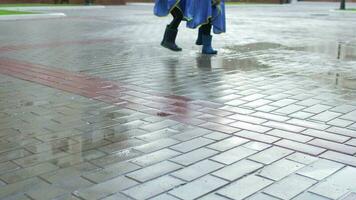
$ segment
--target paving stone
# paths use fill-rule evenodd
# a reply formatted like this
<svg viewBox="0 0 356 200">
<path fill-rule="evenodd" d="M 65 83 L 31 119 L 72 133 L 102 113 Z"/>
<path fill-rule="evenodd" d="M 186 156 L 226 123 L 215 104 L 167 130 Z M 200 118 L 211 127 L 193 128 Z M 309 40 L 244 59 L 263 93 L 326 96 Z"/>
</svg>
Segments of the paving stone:
<svg viewBox="0 0 356 200">
<path fill-rule="evenodd" d="M 89 161 L 92 163 L 98 166 L 104 167 L 107 165 L 125 161 L 136 158 L 143 155 L 142 152 L 132 149 L 125 149 L 127 150 L 120 151 L 113 154 L 110 154 L 106 156 L 93 160 Z"/>
<path fill-rule="evenodd" d="M 266 134 L 281 138 L 287 139 L 299 142 L 306 142 L 311 140 L 314 138 L 300 134 L 295 133 L 281 130 L 275 129 L 274 129 L 270 131 L 266 133 Z"/>
<path fill-rule="evenodd" d="M 155 131 L 172 126 L 177 124 L 177 122 L 170 120 L 166 120 L 158 122 L 145 125 L 141 127 L 140 128 L 147 131 L 151 132 Z"/>
<path fill-rule="evenodd" d="M 176 130 L 166 128 L 161 130 L 152 132 L 139 136 L 137 136 L 137 138 L 145 141 L 155 141 L 159 139 L 161 139 L 172 136 L 179 134 L 180 133 Z"/>
<path fill-rule="evenodd" d="M 327 124 L 331 125 L 345 128 L 346 127 L 354 123 L 353 121 L 345 120 L 337 118 L 336 118 L 332 120 L 327 122 Z"/>
<path fill-rule="evenodd" d="M 20 169 L 16 171 L 11 172 L 0 176 L 1 179 L 8 183 L 12 183 L 20 181 L 26 179 L 52 171 L 53 171 L 59 168 L 58 167 L 52 164 L 48 163 L 45 163 L 26 168 Z"/>
<path fill-rule="evenodd" d="M 99 148 L 99 150 L 103 151 L 109 154 L 112 153 L 126 149 L 131 148 L 137 146 L 141 146 L 139 145 L 145 144 L 145 142 L 141 140 L 135 139 L 128 139 L 130 140 L 126 140 L 110 144 L 103 147 Z"/>
<path fill-rule="evenodd" d="M 74 194 L 79 197 L 86 199 L 98 199 L 106 197 L 125 189 L 133 186 L 137 184 L 138 183 L 130 179 L 123 177 L 118 177 L 108 181 L 97 184 L 90 187 L 75 191 Z"/>
<path fill-rule="evenodd" d="M 283 107 L 296 102 L 296 100 L 292 99 L 282 99 L 280 100 L 272 102 L 274 103 L 272 103 L 268 105 L 279 107 Z"/>
<path fill-rule="evenodd" d="M 231 106 L 237 106 L 245 103 L 247 102 L 239 99 L 237 99 L 235 100 L 229 101 L 224 104 Z"/>
<path fill-rule="evenodd" d="M 351 138 L 344 136 L 331 133 L 323 131 L 316 130 L 312 129 L 308 129 L 304 131 L 301 133 L 313 137 L 320 138 L 324 139 L 341 143 L 343 143 Z"/>
<path fill-rule="evenodd" d="M 217 132 L 212 132 L 214 133 L 211 133 L 207 135 L 203 136 L 204 137 L 210 139 L 219 141 L 218 140 L 226 139 L 224 138 L 230 137 L 230 135 Z"/>
<path fill-rule="evenodd" d="M 249 174 L 263 167 L 263 165 L 259 163 L 254 162 L 249 160 L 242 160 L 230 165 L 225 167 L 213 173 L 215 176 L 222 178 L 226 180 L 233 181 Z"/>
<path fill-rule="evenodd" d="M 210 194 L 209 194 L 201 198 L 198 199 L 200 200 L 227 200 L 229 199 L 222 196 L 212 193 Z"/>
<path fill-rule="evenodd" d="M 236 132 L 240 130 L 240 129 L 225 125 L 209 122 L 205 123 L 200 125 L 201 127 L 215 131 L 218 131 L 224 133 L 231 134 Z"/>
<path fill-rule="evenodd" d="M 195 199 L 204 195 L 228 183 L 228 182 L 219 178 L 211 176 L 212 175 L 208 175 L 188 183 L 185 185 L 176 188 L 169 192 L 169 194 L 171 194 L 182 199 Z M 194 188 L 193 190 L 191 189 Z"/>
<path fill-rule="evenodd" d="M 327 110 L 331 108 L 331 107 L 326 105 L 320 104 L 316 104 L 312 106 L 305 109 L 303 110 L 306 112 L 318 114 L 316 113 L 320 113 Z"/>
<path fill-rule="evenodd" d="M 179 165 L 168 161 L 163 161 L 163 162 L 144 168 L 138 170 L 130 173 L 126 175 L 126 176 L 131 178 L 139 182 L 144 182 L 155 178 L 177 170 L 183 167 Z"/>
<path fill-rule="evenodd" d="M 293 200 L 312 200 L 310 199 L 315 200 L 328 200 L 328 198 L 323 197 L 309 192 L 305 192 L 301 194 L 294 198 Z"/>
<path fill-rule="evenodd" d="M 225 187 L 217 192 L 219 194 L 225 196 L 229 198 L 238 200 L 243 199 L 247 197 L 264 188 L 273 183 L 273 182 L 267 179 L 263 178 L 254 175 L 250 175 L 233 183 L 232 184 Z M 235 189 L 238 188 L 242 188 L 238 190 Z"/>
<path fill-rule="evenodd" d="M 255 111 L 249 109 L 243 108 L 232 106 L 224 106 L 219 109 L 225 110 L 236 113 L 243 114 L 249 114 Z"/>
<path fill-rule="evenodd" d="M 258 194 L 252 196 L 246 199 L 249 200 L 276 200 L 278 199 L 267 194 L 262 193 L 258 193 Z"/>
<path fill-rule="evenodd" d="M 255 108 L 255 110 L 263 112 L 271 112 L 279 108 L 277 107 L 268 105 L 265 105 Z"/>
<path fill-rule="evenodd" d="M 211 158 L 212 160 L 225 164 L 231 164 L 242 159 L 251 155 L 257 152 L 257 151 L 243 147 L 239 146 L 239 147 L 234 148 L 225 152 L 219 154 Z"/>
<path fill-rule="evenodd" d="M 288 124 L 277 122 L 270 121 L 263 124 L 263 125 L 273 128 L 279 129 L 287 131 L 296 132 L 300 132 L 304 130 L 305 129 L 304 127 L 296 126 Z"/>
<path fill-rule="evenodd" d="M 163 194 L 162 194 L 158 196 L 151 198 L 149 199 L 154 200 L 179 200 L 179 199 L 169 194 L 165 193 Z"/>
<path fill-rule="evenodd" d="M 195 150 L 185 154 L 175 157 L 169 160 L 182 165 L 187 166 L 194 163 L 212 156 L 218 153 L 217 151 L 205 148 L 202 148 Z"/>
<path fill-rule="evenodd" d="M 140 168 L 139 166 L 129 162 L 120 162 L 111 165 L 105 166 L 105 168 L 94 170 L 83 174 L 83 177 L 94 182 L 99 183 L 105 181 L 106 181 L 112 178 L 117 177 L 126 173 L 131 172 Z"/>
<path fill-rule="evenodd" d="M 167 191 L 180 185 L 184 184 L 184 182 L 178 179 L 168 176 L 164 176 L 159 178 L 158 178 L 144 183 L 131 188 L 123 191 L 123 193 L 133 198 L 138 199 L 147 199 Z"/>
<path fill-rule="evenodd" d="M 137 146 L 133 148 L 144 153 L 149 153 L 165 148 L 176 144 L 180 141 L 169 138 L 163 138 L 165 139 L 156 140 L 156 141 L 145 144 L 138 146 Z"/>
<path fill-rule="evenodd" d="M 44 152 L 37 154 L 32 155 L 12 161 L 19 165 L 23 167 L 28 167 L 36 165 L 47 161 L 56 159 L 70 155 L 68 153 L 61 151 L 57 151 L 53 152 Z"/>
<path fill-rule="evenodd" d="M 296 162 L 284 159 L 282 159 L 264 168 L 259 172 L 258 173 L 260 176 L 268 178 L 272 180 L 278 181 L 287 176 L 304 167 L 304 165 Z"/>
<path fill-rule="evenodd" d="M 283 139 L 275 143 L 277 145 L 283 147 L 300 152 L 305 153 L 312 155 L 318 155 L 327 150 L 322 148 L 321 148 L 305 144 Z"/>
<path fill-rule="evenodd" d="M 173 138 L 181 141 L 185 141 L 198 137 L 209 134 L 210 132 L 211 134 L 211 131 L 204 129 L 192 129 L 194 130 L 189 130 L 175 136 L 173 136 Z"/>
<path fill-rule="evenodd" d="M 337 199 L 344 195 L 346 195 L 350 190 L 352 191 L 356 189 L 356 168 L 350 167 L 346 167 L 329 177 L 324 181 L 317 184 L 309 190 L 312 192 L 325 197 L 333 199 Z"/>
<path fill-rule="evenodd" d="M 57 199 L 61 199 L 59 198 L 69 193 L 65 190 L 57 187 L 55 187 L 51 185 L 46 185 L 48 186 L 38 188 L 34 190 L 32 190 L 26 193 L 27 195 L 33 199 L 40 200 Z"/>
<path fill-rule="evenodd" d="M 240 114 L 235 114 L 230 116 L 229 117 L 229 118 L 234 119 L 240 121 L 246 122 L 254 124 L 260 124 L 266 122 L 267 120 L 259 118 L 246 115 Z"/>
<path fill-rule="evenodd" d="M 0 162 L 4 162 L 8 161 L 13 160 L 24 157 L 31 155 L 32 154 L 28 151 L 24 149 L 17 149 L 15 150 L 9 151 L 1 153 L 0 154 Z"/>
<path fill-rule="evenodd" d="M 20 167 L 13 163 L 9 161 L 7 162 L 0 163 L 0 175 L 12 172 L 13 171 L 20 169 Z"/>
<path fill-rule="evenodd" d="M 33 189 L 35 189 L 49 184 L 36 177 L 33 178 L 30 178 L 23 181 L 17 182 L 13 184 L 9 184 L 5 186 L 0 187 L 0 198 L 3 199 L 7 197 L 9 197 L 13 195 L 24 193 Z"/>
<path fill-rule="evenodd" d="M 318 123 L 305 120 L 295 119 L 290 119 L 292 120 L 288 120 L 287 122 L 294 125 L 301 126 L 314 129 L 320 130 L 324 130 L 328 128 L 330 126 L 320 123 Z"/>
<path fill-rule="evenodd" d="M 356 111 L 351 111 L 353 112 L 350 112 L 346 114 L 341 116 L 340 118 L 347 120 L 352 120 L 353 121 L 356 117 Z"/>
<path fill-rule="evenodd" d="M 257 162 L 262 163 L 267 165 L 272 163 L 293 153 L 293 151 L 286 149 L 278 147 L 272 147 L 268 149 L 260 152 L 249 157 L 249 159 Z"/>
<path fill-rule="evenodd" d="M 289 105 L 285 107 L 279 108 L 281 109 L 274 110 L 274 112 L 284 114 L 286 115 L 296 112 L 305 108 L 304 106 L 301 106 L 293 104 L 291 105 Z"/>
<path fill-rule="evenodd" d="M 258 117 L 259 117 L 270 120 L 277 121 L 281 122 L 286 121 L 290 118 L 289 117 L 281 116 L 282 115 L 277 115 L 269 113 L 263 112 L 256 112 L 251 115 Z"/>
<path fill-rule="evenodd" d="M 356 147 L 354 147 L 338 143 L 325 140 L 319 139 L 315 139 L 307 143 L 317 146 L 322 147 L 327 149 L 337 151 L 343 153 L 349 154 L 352 155 L 356 153 Z"/>
<path fill-rule="evenodd" d="M 261 151 L 270 147 L 271 145 L 260 142 L 252 141 L 250 142 L 249 142 L 241 146 L 248 148 L 249 149 L 251 149 L 257 151 Z"/>
<path fill-rule="evenodd" d="M 243 130 L 244 131 L 240 131 L 236 133 L 235 134 L 235 135 L 252 140 L 268 143 L 273 143 L 279 140 L 280 140 L 280 138 L 264 134 L 261 134 L 256 132 Z"/>
<path fill-rule="evenodd" d="M 215 141 L 206 138 L 200 137 L 199 138 L 191 139 L 193 140 L 186 141 L 170 147 L 171 149 L 184 153 L 194 150 L 199 148 L 210 144 Z"/>
<path fill-rule="evenodd" d="M 266 193 L 282 199 L 290 199 L 294 197 L 302 192 L 317 182 L 317 181 L 302 176 L 296 175 L 292 175 L 280 181 L 273 184 L 265 189 L 264 192 Z"/>
<path fill-rule="evenodd" d="M 341 199 L 343 200 L 351 200 L 356 199 L 356 193 L 355 194 L 354 192 L 349 194 L 345 197 Z"/>
<path fill-rule="evenodd" d="M 300 119 L 306 119 L 316 114 L 300 111 L 293 113 L 288 116 L 290 117 Z"/>
<path fill-rule="evenodd" d="M 332 151 L 328 151 L 320 155 L 320 157 L 331 160 L 356 167 L 356 157 L 349 155 Z"/>
<path fill-rule="evenodd" d="M 352 139 L 348 141 L 345 143 L 345 144 L 353 146 L 356 146 L 356 139 Z"/>
<path fill-rule="evenodd" d="M 219 151 L 225 151 L 232 148 L 239 146 L 249 141 L 249 140 L 234 136 L 229 138 L 228 138 L 212 144 L 208 146 L 210 148 Z"/>
<path fill-rule="evenodd" d="M 334 127 L 332 127 L 326 130 L 326 131 L 334 133 L 341 135 L 352 137 L 356 137 L 356 131 L 344 128 Z"/>
<path fill-rule="evenodd" d="M 152 164 L 157 163 L 161 161 L 167 160 L 171 158 L 179 155 L 180 153 L 177 152 L 169 149 L 163 149 L 158 151 L 133 159 L 131 162 L 140 166 L 147 166 Z"/>
<path fill-rule="evenodd" d="M 287 157 L 286 158 L 293 161 L 298 162 L 303 164 L 308 165 L 318 160 L 318 159 L 319 158 L 308 155 L 297 152 L 290 155 Z"/>
<path fill-rule="evenodd" d="M 343 114 L 330 111 L 326 111 L 321 113 L 320 113 L 312 117 L 311 118 L 311 119 L 319 121 L 325 122 L 329 121 L 338 117 Z"/>
<path fill-rule="evenodd" d="M 119 193 L 117 193 L 115 194 L 104 198 L 101 200 L 132 200 L 132 198 L 131 198 Z"/>
<path fill-rule="evenodd" d="M 238 121 L 240 122 L 235 122 L 229 125 L 231 125 L 231 126 L 239 128 L 239 129 L 248 130 L 260 133 L 264 133 L 270 130 L 272 128 L 270 128 L 263 126 L 252 124 L 244 122 L 242 122 Z"/>
<path fill-rule="evenodd" d="M 265 95 L 257 93 L 253 94 L 245 96 L 242 98 L 241 99 L 245 101 L 252 101 L 265 97 Z"/>
<path fill-rule="evenodd" d="M 341 105 L 337 106 L 329 110 L 341 113 L 346 113 L 350 112 L 354 110 L 356 110 L 356 106 L 348 105 Z"/>
<path fill-rule="evenodd" d="M 186 181 L 191 181 L 204 175 L 208 174 L 221 168 L 225 166 L 221 164 L 213 161 L 208 160 L 204 160 L 187 167 L 172 173 L 171 175 Z"/>
<path fill-rule="evenodd" d="M 317 180 L 321 180 L 327 177 L 344 167 L 342 164 L 326 160 L 322 159 L 319 160 L 297 171 L 298 174 Z"/>
</svg>

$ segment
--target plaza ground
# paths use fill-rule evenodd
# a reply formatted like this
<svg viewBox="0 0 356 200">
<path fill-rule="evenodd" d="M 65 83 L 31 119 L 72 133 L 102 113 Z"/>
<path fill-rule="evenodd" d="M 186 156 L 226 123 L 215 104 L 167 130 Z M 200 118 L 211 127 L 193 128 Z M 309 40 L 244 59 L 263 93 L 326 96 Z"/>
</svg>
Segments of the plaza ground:
<svg viewBox="0 0 356 200">
<path fill-rule="evenodd" d="M 181 199 L 224 200 L 233 199 L 266 200 L 290 199 L 297 200 L 355 200 L 356 194 L 356 14 L 352 12 L 336 12 L 338 3 L 296 3 L 285 5 L 239 5 L 227 7 L 227 34 L 214 36 L 213 45 L 220 51 L 216 57 L 200 55 L 200 47 L 194 45 L 196 31 L 181 26 L 177 42 L 184 50 L 176 54 L 159 46 L 165 26 L 171 18 L 158 18 L 152 15 L 152 4 L 136 4 L 87 10 L 63 10 L 67 17 L 51 19 L 0 21 L 0 200 L 31 200 L 54 199 L 58 200 L 99 199 L 112 200 L 141 199 L 172 200 Z M 349 3 L 350 8 L 356 5 Z"/>
</svg>

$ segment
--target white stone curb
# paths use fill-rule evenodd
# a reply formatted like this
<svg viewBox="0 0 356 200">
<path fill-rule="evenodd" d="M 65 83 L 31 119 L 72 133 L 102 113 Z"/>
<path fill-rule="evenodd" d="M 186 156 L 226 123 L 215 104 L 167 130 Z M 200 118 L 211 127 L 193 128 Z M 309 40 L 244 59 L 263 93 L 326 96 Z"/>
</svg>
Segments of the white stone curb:
<svg viewBox="0 0 356 200">
<path fill-rule="evenodd" d="M 42 14 L 24 14 L 10 15 L 6 15 L 0 16 L 0 21 L 9 20 L 13 20 L 36 19 L 46 19 L 59 18 L 67 16 L 63 13 L 44 13 Z"/>
<path fill-rule="evenodd" d="M 48 11 L 55 10 L 79 10 L 96 9 L 102 9 L 106 7 L 104 6 L 47 6 L 40 6 L 34 7 L 31 6 L 27 7 L 1 7 L 2 10 L 20 11 L 43 11 L 50 10 Z"/>
<path fill-rule="evenodd" d="M 349 13 L 353 14 L 356 14 L 356 11 L 341 10 L 334 9 L 332 10 L 329 11 L 331 12 L 335 12 L 340 13 L 351 14 Z"/>
</svg>

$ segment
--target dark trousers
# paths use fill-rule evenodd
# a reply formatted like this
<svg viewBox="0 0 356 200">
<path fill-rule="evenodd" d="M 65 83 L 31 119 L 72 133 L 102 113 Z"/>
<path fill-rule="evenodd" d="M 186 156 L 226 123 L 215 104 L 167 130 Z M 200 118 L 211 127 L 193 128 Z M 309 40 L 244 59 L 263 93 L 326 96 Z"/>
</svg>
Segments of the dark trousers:
<svg viewBox="0 0 356 200">
<path fill-rule="evenodd" d="M 183 19 L 183 15 L 180 10 L 176 7 L 172 9 L 171 14 L 173 16 L 173 20 L 172 21 L 169 25 L 170 28 L 172 29 L 176 29 L 178 28 L 180 24 Z"/>
</svg>

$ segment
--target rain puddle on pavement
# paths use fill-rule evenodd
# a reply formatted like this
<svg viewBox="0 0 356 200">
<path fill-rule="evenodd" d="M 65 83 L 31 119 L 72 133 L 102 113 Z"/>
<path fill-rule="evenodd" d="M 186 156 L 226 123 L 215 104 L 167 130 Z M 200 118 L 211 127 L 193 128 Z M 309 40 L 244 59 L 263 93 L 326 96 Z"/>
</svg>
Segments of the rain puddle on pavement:
<svg viewBox="0 0 356 200">
<path fill-rule="evenodd" d="M 281 44 L 265 42 L 260 42 L 256 43 L 252 43 L 243 45 L 238 45 L 228 46 L 224 48 L 228 54 L 231 53 L 243 53 L 255 51 L 259 51 L 271 49 L 275 49 L 283 47 Z"/>
<path fill-rule="evenodd" d="M 316 53 L 326 55 L 336 59 L 348 61 L 356 61 L 356 46 L 349 45 L 347 44 L 338 43 L 334 42 L 336 43 L 326 43 L 314 45 L 299 47 L 291 47 L 287 49 L 299 51 L 304 51 L 312 53 Z"/>
</svg>

